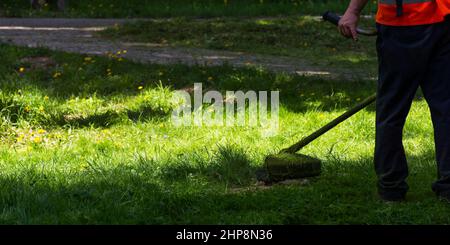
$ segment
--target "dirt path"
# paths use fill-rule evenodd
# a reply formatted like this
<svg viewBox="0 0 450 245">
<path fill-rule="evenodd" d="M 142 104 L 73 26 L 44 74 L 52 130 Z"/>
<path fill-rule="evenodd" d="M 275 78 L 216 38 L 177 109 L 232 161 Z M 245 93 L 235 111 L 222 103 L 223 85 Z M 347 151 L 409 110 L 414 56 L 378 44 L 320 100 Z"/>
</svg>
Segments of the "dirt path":
<svg viewBox="0 0 450 245">
<path fill-rule="evenodd" d="M 30 47 L 46 47 L 54 50 L 95 55 L 104 55 L 108 52 L 114 52 L 120 50 L 128 50 L 124 57 L 134 61 L 146 63 L 168 64 L 179 63 L 190 65 L 201 64 L 213 66 L 217 65 L 228 64 L 240 67 L 250 65 L 261 66 L 272 71 L 294 73 L 304 75 L 330 77 L 338 77 L 342 76 L 347 79 L 355 79 L 364 75 L 360 72 L 349 70 L 335 70 L 325 67 L 319 67 L 309 64 L 308 61 L 296 58 L 261 55 L 255 55 L 237 52 L 209 50 L 203 49 L 171 47 L 148 43 L 136 43 L 116 42 L 100 38 L 95 33 L 109 27 L 132 20 L 118 19 L 64 19 L 0 18 L 0 42 Z"/>
</svg>

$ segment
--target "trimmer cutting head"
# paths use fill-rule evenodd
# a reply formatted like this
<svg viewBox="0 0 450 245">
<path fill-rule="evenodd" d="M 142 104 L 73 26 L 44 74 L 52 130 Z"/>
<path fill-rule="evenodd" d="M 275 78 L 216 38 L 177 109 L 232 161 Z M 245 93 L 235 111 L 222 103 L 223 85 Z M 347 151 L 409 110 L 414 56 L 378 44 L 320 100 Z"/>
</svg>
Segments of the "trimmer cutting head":
<svg viewBox="0 0 450 245">
<path fill-rule="evenodd" d="M 321 160 L 306 155 L 300 154 L 294 153 L 296 154 L 286 153 L 282 152 L 282 153 L 267 156 L 264 163 L 264 169 L 257 174 L 258 180 L 266 182 L 277 182 L 289 179 L 296 179 L 315 176 L 320 175 L 321 169 Z"/>
</svg>

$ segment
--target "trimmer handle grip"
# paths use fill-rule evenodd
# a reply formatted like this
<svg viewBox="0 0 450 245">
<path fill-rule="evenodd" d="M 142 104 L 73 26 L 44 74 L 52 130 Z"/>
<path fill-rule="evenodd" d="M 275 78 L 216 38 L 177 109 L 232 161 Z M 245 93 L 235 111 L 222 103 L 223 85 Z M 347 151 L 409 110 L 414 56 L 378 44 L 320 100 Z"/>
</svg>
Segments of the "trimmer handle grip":
<svg viewBox="0 0 450 245">
<path fill-rule="evenodd" d="M 324 13 L 322 17 L 323 19 L 324 20 L 329 22 L 337 26 L 341 18 L 340 16 L 335 13 L 331 12 L 332 11 L 328 11 Z"/>
</svg>

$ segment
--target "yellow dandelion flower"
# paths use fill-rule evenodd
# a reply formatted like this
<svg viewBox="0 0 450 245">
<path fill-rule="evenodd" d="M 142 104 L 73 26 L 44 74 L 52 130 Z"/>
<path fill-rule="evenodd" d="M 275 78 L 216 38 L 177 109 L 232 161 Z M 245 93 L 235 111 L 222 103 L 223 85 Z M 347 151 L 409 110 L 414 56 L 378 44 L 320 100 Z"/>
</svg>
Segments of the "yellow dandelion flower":
<svg viewBox="0 0 450 245">
<path fill-rule="evenodd" d="M 88 168 L 88 164 L 84 163 L 79 166 L 79 171 L 82 171 Z"/>
<path fill-rule="evenodd" d="M 38 132 L 40 134 L 45 134 L 47 131 L 43 129 L 39 129 Z"/>
<path fill-rule="evenodd" d="M 53 76 L 53 78 L 57 78 L 61 76 L 62 74 L 59 72 L 55 72 Z"/>
<path fill-rule="evenodd" d="M 25 112 L 27 113 L 31 111 L 31 108 L 28 106 L 27 105 L 24 109 Z"/>
<path fill-rule="evenodd" d="M 213 79 L 214 78 L 210 76 L 209 78 L 208 76 L 208 81 L 212 81 Z"/>
<path fill-rule="evenodd" d="M 38 137 L 35 137 L 33 140 L 34 143 L 38 144 L 42 142 L 42 138 Z"/>
<path fill-rule="evenodd" d="M 143 86 L 139 86 L 138 89 L 138 90 L 142 90 L 143 88 Z"/>
<path fill-rule="evenodd" d="M 19 70 L 20 74 L 21 73 L 25 72 L 25 68 L 24 67 L 20 67 Z"/>
<path fill-rule="evenodd" d="M 49 98 L 50 97 L 46 96 L 45 95 L 44 100 L 49 100 Z"/>
<path fill-rule="evenodd" d="M 127 53 L 127 50 L 123 50 L 122 53 L 125 54 Z"/>
<path fill-rule="evenodd" d="M 42 112 L 40 113 L 44 112 L 44 107 L 42 106 L 39 107 L 39 112 Z"/>
<path fill-rule="evenodd" d="M 85 57 L 84 60 L 86 62 L 92 61 L 92 57 Z"/>
<path fill-rule="evenodd" d="M 24 134 L 20 134 L 16 139 L 17 143 L 19 143 L 23 142 L 24 136 Z"/>
</svg>

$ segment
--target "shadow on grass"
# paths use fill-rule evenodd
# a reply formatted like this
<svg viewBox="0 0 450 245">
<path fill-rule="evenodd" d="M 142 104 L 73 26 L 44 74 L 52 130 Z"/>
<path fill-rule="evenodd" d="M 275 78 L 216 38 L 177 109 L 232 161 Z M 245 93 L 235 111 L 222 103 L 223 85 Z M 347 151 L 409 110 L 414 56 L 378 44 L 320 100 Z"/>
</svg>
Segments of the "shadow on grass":
<svg viewBox="0 0 450 245">
<path fill-rule="evenodd" d="M 175 168 L 162 165 L 157 169 L 154 162 L 139 161 L 137 165 L 100 166 L 94 165 L 78 173 L 46 172 L 41 168 L 36 166 L 25 168 L 15 174 L 3 174 L 0 178 L 0 204 L 3 208 L 0 214 L 0 222 L 11 224 L 112 224 L 423 224 L 450 223 L 449 212 L 450 206 L 436 200 L 430 189 L 430 185 L 435 175 L 435 167 L 431 160 L 433 154 L 428 152 L 409 158 L 412 166 L 412 174 L 409 180 L 411 188 L 407 203 L 387 205 L 379 201 L 376 195 L 375 178 L 371 159 L 364 158 L 348 161 L 335 159 L 324 161 L 324 173 L 314 181 L 303 185 L 276 185 L 269 188 L 251 189 L 236 192 L 227 188 L 227 181 L 235 181 L 234 175 L 239 175 L 238 183 L 246 182 L 250 185 L 251 176 L 240 171 L 250 172 L 249 161 L 241 151 L 226 147 L 217 151 L 216 160 L 204 167 L 190 167 L 182 164 Z M 205 175 L 207 179 L 188 177 L 191 173 Z M 210 179 L 214 172 L 221 174 L 224 178 Z"/>
<path fill-rule="evenodd" d="M 211 181 L 226 183 L 232 186 L 243 186 L 247 185 L 254 180 L 255 174 L 257 167 L 252 165 L 249 157 L 247 153 L 244 149 L 229 145 L 219 145 L 217 151 L 207 161 L 198 154 L 194 153 L 183 155 L 179 155 L 173 158 L 166 160 L 162 164 L 154 159 L 150 159 L 144 156 L 139 156 L 138 165 L 141 171 L 157 173 L 158 178 L 165 181 L 182 180 L 187 180 L 190 178 L 205 178 Z"/>
<path fill-rule="evenodd" d="M 62 116 L 56 116 L 48 123 L 56 122 L 56 126 L 62 126 L 69 125 L 76 128 L 89 127 L 94 127 L 105 128 L 113 126 L 113 125 L 125 122 L 129 120 L 133 122 L 143 122 L 149 120 L 165 120 L 169 117 L 170 113 L 160 110 L 156 110 L 149 106 L 144 105 L 135 109 L 128 109 L 122 112 L 112 110 L 108 110 L 104 112 L 85 116 L 81 115 L 77 116 L 76 115 Z"/>
</svg>

